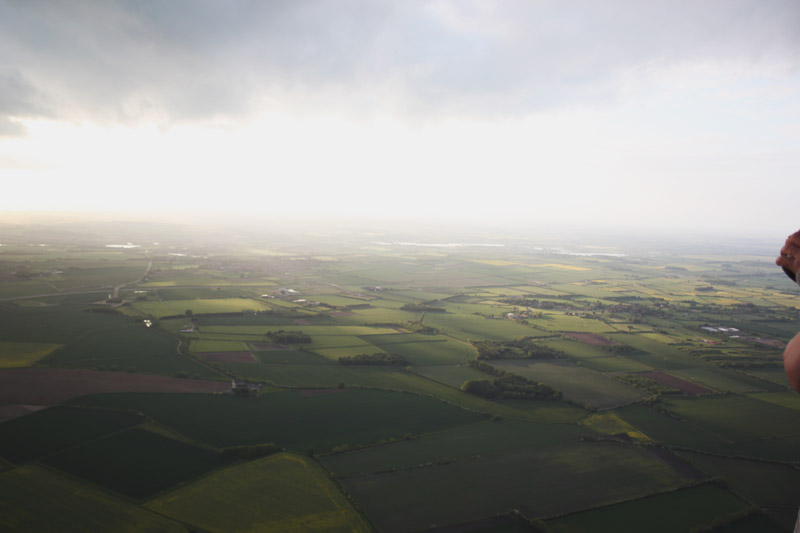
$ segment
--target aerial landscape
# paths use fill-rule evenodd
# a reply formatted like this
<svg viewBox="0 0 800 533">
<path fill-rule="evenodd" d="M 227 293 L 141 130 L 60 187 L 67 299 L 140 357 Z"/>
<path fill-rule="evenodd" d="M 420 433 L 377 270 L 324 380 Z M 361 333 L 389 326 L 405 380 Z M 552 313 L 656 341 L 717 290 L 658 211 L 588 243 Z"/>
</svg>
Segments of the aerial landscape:
<svg viewBox="0 0 800 533">
<path fill-rule="evenodd" d="M 797 290 L 767 256 L 711 249 L 703 255 L 648 248 L 578 245 L 566 249 L 530 237 L 483 234 L 473 241 L 414 242 L 408 236 L 352 231 L 291 240 L 252 228 L 229 240 L 185 227 L 112 225 L 105 231 L 75 231 L 61 223 L 61 236 L 39 243 L 47 226 L 4 225 L 1 260 L 0 487 L 7 506 L 0 519 L 4 528 L 84 530 L 99 520 L 111 529 L 227 531 L 271 530 L 392 531 L 462 530 L 631 531 L 786 531 L 793 525 L 800 485 L 796 451 L 800 443 L 800 397 L 791 390 L 783 370 L 781 351 L 798 326 Z"/>
<path fill-rule="evenodd" d="M 800 117 L 800 3 L 795 0 L 565 0 L 41 0 L 0 1 L 0 532 L 332 532 L 773 533 L 796 530 L 800 505 L 800 329 Z"/>
</svg>

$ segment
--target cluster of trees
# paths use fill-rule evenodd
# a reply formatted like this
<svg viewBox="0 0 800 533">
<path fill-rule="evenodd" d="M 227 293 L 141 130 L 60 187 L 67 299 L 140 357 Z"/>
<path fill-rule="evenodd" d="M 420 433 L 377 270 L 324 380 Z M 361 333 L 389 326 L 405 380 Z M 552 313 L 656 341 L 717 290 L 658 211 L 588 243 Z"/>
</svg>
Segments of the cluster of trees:
<svg viewBox="0 0 800 533">
<path fill-rule="evenodd" d="M 500 377 L 506 374 L 506 372 L 491 365 L 482 361 L 477 359 L 473 359 L 468 361 L 468 366 L 485 373 L 498 377 Z"/>
<path fill-rule="evenodd" d="M 655 380 L 641 376 L 627 374 L 629 375 L 618 375 L 614 377 L 619 380 L 634 387 L 656 394 L 680 393 L 680 390 L 660 383 Z"/>
<path fill-rule="evenodd" d="M 473 346 L 475 347 L 478 353 L 478 359 L 484 360 L 503 359 L 523 359 L 527 358 L 540 359 L 553 359 L 562 356 L 561 352 L 542 346 L 540 346 L 533 342 L 531 337 L 525 337 L 520 339 L 508 341 L 472 341 Z"/>
<path fill-rule="evenodd" d="M 401 328 L 414 333 L 433 334 L 439 334 L 439 329 L 424 325 L 418 321 L 405 321 L 407 322 L 393 323 L 363 323 L 364 326 L 380 328 Z"/>
<path fill-rule="evenodd" d="M 501 300 L 505 303 L 517 306 L 548 310 L 570 311 L 579 309 L 579 307 L 565 301 L 540 300 L 515 297 L 508 297 Z"/>
<path fill-rule="evenodd" d="M 409 303 L 404 305 L 399 309 L 409 311 L 415 311 L 433 313 L 446 313 L 446 309 L 438 307 L 436 307 L 429 305 L 433 302 L 417 302 L 415 303 Z"/>
<path fill-rule="evenodd" d="M 407 366 L 410 362 L 400 355 L 384 353 L 376 353 L 374 354 L 361 354 L 354 356 L 346 356 L 338 358 L 338 362 L 343 365 L 361 365 L 384 366 Z"/>
<path fill-rule="evenodd" d="M 563 396 L 562 392 L 546 385 L 521 376 L 504 372 L 502 376 L 492 380 L 472 380 L 464 382 L 461 387 L 462 391 L 488 399 L 498 399 L 503 398 L 537 400 L 560 400 Z"/>
<path fill-rule="evenodd" d="M 564 396 L 562 392 L 546 385 L 512 373 L 497 368 L 483 361 L 476 359 L 468 361 L 468 366 L 495 377 L 495 380 L 470 380 L 462 384 L 461 390 L 465 392 L 489 399 L 509 398 L 516 399 L 536 399 L 559 400 Z"/>
<path fill-rule="evenodd" d="M 282 344 L 296 344 L 311 343 L 312 341 L 310 336 L 300 331 L 291 331 L 279 330 L 275 332 L 271 331 L 266 333 L 266 336 L 270 338 L 274 342 Z"/>
<path fill-rule="evenodd" d="M 424 325 L 418 321 L 408 321 L 398 325 L 405 330 L 416 333 L 429 334 L 439 334 L 439 329 Z"/>
</svg>

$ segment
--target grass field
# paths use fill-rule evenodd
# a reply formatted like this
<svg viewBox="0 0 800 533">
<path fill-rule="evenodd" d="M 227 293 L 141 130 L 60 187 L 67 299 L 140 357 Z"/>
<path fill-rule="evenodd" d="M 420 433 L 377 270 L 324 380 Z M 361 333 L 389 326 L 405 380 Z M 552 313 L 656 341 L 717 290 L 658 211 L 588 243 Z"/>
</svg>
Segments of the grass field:
<svg viewBox="0 0 800 533">
<path fill-rule="evenodd" d="M 29 307 L 21 308 L 12 304 L 0 304 L 0 340 L 5 341 L 52 343 L 64 344 L 94 330 L 121 325 L 128 323 L 128 319 L 116 313 L 93 312 L 82 306 L 67 306 Z"/>
<path fill-rule="evenodd" d="M 769 385 L 756 379 L 723 369 L 707 368 L 691 368 L 677 370 L 673 373 L 688 380 L 689 380 L 722 392 L 735 392 L 740 393 L 764 391 Z"/>
<path fill-rule="evenodd" d="M 606 408 L 622 405 L 646 397 L 647 393 L 627 386 L 615 380 L 588 369 L 576 366 L 568 362 L 547 362 L 528 360 L 502 360 L 492 362 L 493 366 L 528 378 L 548 385 L 563 392 L 565 396 L 571 399 L 595 407 Z"/>
<path fill-rule="evenodd" d="M 425 315 L 424 325 L 440 329 L 445 334 L 465 341 L 486 339 L 491 340 L 501 340 L 536 335 L 536 329 L 500 317 L 489 319 L 474 315 L 463 315 L 429 313 Z"/>
<path fill-rule="evenodd" d="M 432 365 L 428 366 L 419 366 L 413 368 L 413 372 L 422 376 L 455 388 L 460 388 L 463 383 L 470 380 L 476 380 L 487 379 L 487 375 L 471 367 L 464 365 Z"/>
<path fill-rule="evenodd" d="M 758 393 L 750 394 L 749 397 L 777 405 L 800 411 L 800 396 L 794 392 L 774 392 L 770 393 Z"/>
<path fill-rule="evenodd" d="M 250 351 L 250 346 L 246 343 L 242 341 L 234 340 L 197 339 L 192 339 L 189 344 L 189 351 L 193 353 L 212 352 L 245 351 Z"/>
<path fill-rule="evenodd" d="M 710 477 L 723 478 L 730 488 L 750 501 L 763 508 L 777 519 L 789 530 L 793 527 L 797 516 L 797 507 L 800 500 L 800 472 L 791 465 L 729 458 L 681 451 L 679 455 L 687 460 Z"/>
<path fill-rule="evenodd" d="M 726 490 L 714 484 L 704 484 L 698 486 L 642 498 L 627 502 L 573 514 L 547 521 L 547 525 L 552 533 L 577 533 L 589 531 L 611 531 L 621 533 L 638 533 L 644 531 L 655 533 L 672 533 L 682 531 L 689 531 L 702 526 L 707 526 L 716 519 L 734 515 L 747 511 L 749 507 L 747 503 Z"/>
<path fill-rule="evenodd" d="M 443 339 L 438 341 L 426 342 L 417 342 L 382 344 L 379 345 L 384 351 L 404 357 L 413 365 L 437 365 L 462 363 L 475 357 L 475 350 L 469 345 L 450 340 Z"/>
<path fill-rule="evenodd" d="M 322 460 L 324 466 L 339 477 L 356 477 L 366 474 L 376 474 L 418 467 L 422 465 L 433 465 L 459 461 L 468 461 L 480 456 L 493 456 L 551 447 L 563 444 L 577 444 L 586 431 L 574 424 L 550 424 L 504 420 L 499 422 L 487 421 L 452 428 L 409 440 L 402 440 L 382 446 L 367 448 L 346 453 L 325 456 Z"/>
<path fill-rule="evenodd" d="M 620 417 L 654 440 L 670 446 L 674 446 L 706 451 L 713 453 L 736 454 L 736 444 L 728 438 L 713 432 L 709 428 L 683 421 L 659 412 L 642 405 L 631 405 L 615 410 Z"/>
<path fill-rule="evenodd" d="M 0 531 L 54 531 L 65 532 L 114 531 L 136 533 L 143 531 L 164 532 L 182 532 L 186 529 L 179 523 L 131 504 L 108 493 L 72 479 L 48 471 L 38 466 L 31 465 L 0 473 L 0 499 L 3 511 L 0 515 Z"/>
<path fill-rule="evenodd" d="M 686 419 L 695 426 L 703 427 L 736 443 L 739 451 L 738 455 L 793 461 L 797 456 L 797 449 L 800 444 L 800 411 L 751 398 L 739 396 L 714 396 L 716 397 L 672 398 L 665 404 L 669 410 Z"/>
<path fill-rule="evenodd" d="M 310 459 L 289 454 L 279 454 L 256 461 L 225 469 L 150 502 L 145 506 L 155 511 L 212 532 L 284 531 L 289 532 L 314 531 L 339 531 L 368 532 L 370 528 L 318 466 Z"/>
<path fill-rule="evenodd" d="M 45 458 L 44 463 L 138 500 L 150 497 L 181 482 L 194 478 L 209 471 L 233 463 L 233 457 L 197 447 L 150 432 L 133 428 Z"/>
<path fill-rule="evenodd" d="M 473 460 L 345 479 L 343 483 L 379 531 L 409 531 L 425 528 L 432 524 L 444 524 L 476 519 L 517 509 L 529 516 L 546 517 L 637 497 L 645 490 L 666 490 L 680 485 L 686 481 L 680 474 L 657 459 L 645 448 L 607 443 L 566 445 L 544 450 L 531 450 L 479 458 Z"/>
<path fill-rule="evenodd" d="M 581 423 L 594 431 L 608 435 L 617 435 L 624 434 L 637 441 L 648 442 L 652 441 L 645 434 L 637 430 L 632 426 L 620 418 L 616 413 L 610 412 L 603 412 L 590 415 L 582 420 Z"/>
<path fill-rule="evenodd" d="M 432 525 L 513 531 L 525 524 L 504 522 L 510 509 L 549 520 L 551 529 L 685 531 L 731 517 L 724 486 L 790 527 L 796 510 L 797 450 L 800 446 L 800 403 L 779 366 L 781 347 L 797 330 L 796 289 L 763 253 L 734 253 L 717 245 L 688 249 L 627 239 L 587 244 L 539 235 L 451 235 L 436 243 L 492 242 L 504 246 L 423 246 L 399 242 L 431 243 L 433 232 L 421 240 L 376 227 L 341 234 L 324 227 L 273 235 L 267 226 L 212 238 L 187 230 L 158 228 L 157 236 L 138 224 L 127 238 L 150 249 L 106 250 L 104 243 L 125 241 L 83 228 L 56 246 L 29 246 L 16 227 L 1 227 L 0 296 L 41 295 L 0 303 L 0 418 L 0 489 L 3 476 L 35 466 L 80 492 L 99 490 L 119 502 L 157 502 L 186 529 L 207 531 L 252 530 L 428 530 Z M 466 380 L 495 379 L 462 363 L 477 356 L 469 340 L 508 341 L 525 337 L 564 353 L 563 359 L 491 361 L 492 365 L 563 390 L 566 401 L 491 400 L 459 390 Z M 662 370 L 720 393 L 691 399 L 674 393 L 645 403 L 629 403 L 652 394 L 619 382 L 614 374 Z M 317 459 L 281 454 L 272 459 L 229 464 L 217 447 L 271 443 Z M 341 365 L 336 357 L 381 352 L 402 355 L 409 363 L 395 366 Z M 757 512 L 737 519 L 716 532 L 773 531 L 776 524 Z M 338 505 L 340 481 L 374 522 L 350 521 L 349 504 Z M 227 391 L 235 377 L 264 383 L 255 395 L 208 394 Z M 281 329 L 309 334 L 309 344 L 274 343 L 266 334 Z M 260 297 L 290 286 L 313 305 Z M 49 497 L 20 507 L 56 516 L 61 504 Z M 113 282 L 127 304 L 116 309 L 95 303 L 108 297 Z M 115 523 L 85 525 L 90 516 L 75 517 L 75 530 L 115 530 Z M 446 312 L 403 311 L 401 306 L 421 301 Z M 685 488 L 714 476 L 722 478 L 716 489 Z M 440 331 L 436 334 L 411 333 L 417 322 Z M 334 483 L 323 477 L 320 465 L 336 474 Z M 148 330 L 141 322 L 150 313 L 155 320 Z M 631 517 L 621 526 L 613 525 L 620 514 Z M 33 521 L 41 531 L 59 530 Z M 681 459 L 675 450 L 693 450 Z M 508 319 L 512 311 L 528 319 Z M 740 329 L 708 331 L 709 326 Z"/>
<path fill-rule="evenodd" d="M 412 392 L 441 399 L 446 402 L 479 412 L 520 419 L 549 422 L 576 421 L 586 413 L 582 409 L 562 402 L 540 401 L 496 402 L 487 400 L 399 369 L 380 367 L 343 366 L 336 364 L 323 367 L 318 365 L 233 365 L 224 365 L 252 378 L 266 380 L 276 385 L 292 387 L 334 388 L 344 383 L 347 387 L 364 387 Z"/>
<path fill-rule="evenodd" d="M 16 463 L 22 463 L 78 445 L 141 423 L 143 419 L 140 415 L 128 412 L 118 412 L 82 409 L 71 407 L 53 407 L 22 417 L 11 420 L 0 425 L 0 456 Z"/>
<path fill-rule="evenodd" d="M 98 395 L 75 400 L 82 404 L 140 411 L 160 423 L 192 438 L 218 447 L 272 442 L 279 446 L 303 452 L 309 447 L 322 451 L 344 444 L 352 446 L 373 444 L 383 439 L 399 438 L 408 433 L 419 434 L 481 420 L 481 416 L 436 400 L 412 394 L 385 391 L 344 389 L 331 391 L 327 394 L 305 395 L 297 391 L 284 391 L 262 395 L 258 400 L 228 396 L 154 394 L 130 394 Z"/>
<path fill-rule="evenodd" d="M 219 313 L 237 313 L 243 311 L 263 311 L 272 309 L 268 304 L 262 301 L 249 298 L 214 298 L 212 299 L 176 300 L 162 301 L 145 301 L 132 303 L 131 307 L 145 316 L 151 315 L 157 318 L 161 318 L 165 316 L 184 315 L 186 310 L 191 310 L 194 314 Z"/>
<path fill-rule="evenodd" d="M 562 351 L 569 356 L 577 359 L 602 358 L 608 358 L 612 353 L 598 346 L 593 346 L 589 344 L 570 339 L 560 339 L 541 341 L 540 344 L 546 347 Z"/>
<path fill-rule="evenodd" d="M 614 356 L 610 357 L 599 357 L 586 359 L 581 361 L 582 365 L 589 369 L 602 373 L 625 372 L 635 372 L 648 371 L 653 369 L 653 367 L 631 358 L 622 356 Z"/>
<path fill-rule="evenodd" d="M 205 378 L 219 377 L 217 372 L 183 355 L 177 353 L 177 340 L 164 332 L 138 325 L 130 324 L 122 327 L 105 329 L 85 336 L 56 352 L 46 360 L 48 365 L 69 368 L 81 368 L 101 370 L 116 370 L 149 373 L 171 376 L 181 372 Z"/>
<path fill-rule="evenodd" d="M 52 352 L 62 346 L 61 344 L 30 342 L 0 342 L 0 368 L 10 368 L 31 366 L 39 360 Z"/>
<path fill-rule="evenodd" d="M 270 350 L 266 351 L 258 351 L 254 352 L 257 359 L 262 363 L 266 365 L 280 364 L 289 365 L 332 365 L 336 363 L 325 357 L 303 350 Z"/>
<path fill-rule="evenodd" d="M 779 368 L 745 369 L 745 373 L 767 381 L 773 383 L 789 388 L 790 384 L 786 376 L 786 374 L 783 368 L 778 367 Z"/>
</svg>

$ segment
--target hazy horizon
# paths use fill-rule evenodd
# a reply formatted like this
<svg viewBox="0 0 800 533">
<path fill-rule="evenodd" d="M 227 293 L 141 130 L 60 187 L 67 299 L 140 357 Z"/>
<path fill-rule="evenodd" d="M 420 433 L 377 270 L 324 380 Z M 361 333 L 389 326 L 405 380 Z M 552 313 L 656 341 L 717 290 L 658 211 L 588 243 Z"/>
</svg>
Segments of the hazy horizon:
<svg viewBox="0 0 800 533">
<path fill-rule="evenodd" d="M 780 240 L 799 226 L 795 212 L 800 166 L 800 4 L 790 0 L 725 2 L 467 2 L 317 1 L 295 2 L 28 2 L 0 0 L 0 176 L 8 192 L 0 200 L 0 213 L 10 217 L 49 213 L 122 218 L 196 218 L 196 224 L 268 216 L 288 219 L 421 220 L 430 225 L 581 231 L 713 235 Z"/>
</svg>

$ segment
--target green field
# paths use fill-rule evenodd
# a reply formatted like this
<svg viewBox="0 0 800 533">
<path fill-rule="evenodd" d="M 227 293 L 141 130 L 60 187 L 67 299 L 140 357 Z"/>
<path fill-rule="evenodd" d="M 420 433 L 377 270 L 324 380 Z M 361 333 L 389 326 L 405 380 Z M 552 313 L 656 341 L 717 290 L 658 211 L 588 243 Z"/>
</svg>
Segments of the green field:
<svg viewBox="0 0 800 533">
<path fill-rule="evenodd" d="M 138 500 L 150 497 L 177 484 L 196 477 L 216 468 L 230 464 L 234 459 L 229 456 L 194 446 L 147 431 L 130 429 L 48 457 L 44 460 L 46 464 Z"/>
<path fill-rule="evenodd" d="M 692 368 L 688 369 L 675 370 L 675 374 L 686 379 L 722 392 L 735 392 L 740 393 L 755 392 L 759 392 L 772 387 L 760 380 L 736 373 L 725 371 L 724 369 L 704 368 Z"/>
<path fill-rule="evenodd" d="M 800 411 L 800 396 L 794 392 L 773 392 L 769 393 L 756 393 L 748 395 L 749 397 L 777 405 Z"/>
<path fill-rule="evenodd" d="M 51 343 L 63 344 L 73 340 L 91 331 L 109 327 L 122 325 L 129 322 L 121 315 L 116 313 L 96 312 L 82 306 L 19 307 L 13 304 L 7 304 L 0 303 L 0 340 L 7 341 Z"/>
<path fill-rule="evenodd" d="M 486 379 L 487 375 L 471 367 L 464 365 L 431 365 L 429 366 L 421 366 L 413 368 L 413 372 L 422 376 L 455 388 L 460 388 L 465 381 Z"/>
<path fill-rule="evenodd" d="M 370 531 L 369 527 L 317 465 L 310 459 L 289 454 L 280 454 L 256 461 L 225 469 L 147 503 L 147 508 L 210 532 L 284 531 L 289 532 L 312 531 Z"/>
<path fill-rule="evenodd" d="M 0 342 L 0 368 L 9 368 L 31 366 L 44 357 L 48 355 L 61 346 L 61 344 L 29 342 Z"/>
<path fill-rule="evenodd" d="M 462 363 L 467 360 L 475 357 L 475 349 L 468 344 L 447 339 L 440 336 L 416 335 L 381 335 L 379 336 L 362 336 L 361 338 L 383 349 L 384 351 L 402 356 L 414 365 L 431 365 L 454 364 Z M 401 342 L 404 337 L 410 337 L 409 342 Z M 385 342 L 382 337 L 389 338 Z"/>
<path fill-rule="evenodd" d="M 339 232 L 334 221 L 322 227 L 256 225 L 234 231 L 221 224 L 214 236 L 194 226 L 102 225 L 56 228 L 52 245 L 39 247 L 44 230 L 0 223 L 0 300 L 0 366 L 7 375 L 0 394 L 0 466 L 1 530 L 30 519 L 31 530 L 156 530 L 173 527 L 198 531 L 329 530 L 423 531 L 428 529 L 522 531 L 525 517 L 546 519 L 551 531 L 685 531 L 726 522 L 714 532 L 774 531 L 791 527 L 796 514 L 800 436 L 800 396 L 791 390 L 780 363 L 783 346 L 798 331 L 797 291 L 759 245 L 724 245 L 692 239 L 671 244 L 611 235 L 596 241 L 576 234 L 560 240 L 537 231 L 521 233 L 427 231 L 421 238 L 408 228 L 363 227 Z M 619 375 L 659 369 L 712 390 L 703 396 L 647 391 L 622 382 Z M 472 342 L 524 340 L 507 359 L 489 359 L 482 372 L 464 363 L 479 356 Z M 226 394 L 173 392 L 197 389 L 192 379 L 159 381 L 166 375 L 252 382 Z M 271 444 L 289 451 L 249 461 L 221 448 Z M 515 374 L 563 391 L 562 400 L 523 400 L 532 388 Z M 406 360 L 361 359 L 356 366 L 339 363 L 340 356 L 389 353 Z M 268 332 L 304 332 L 309 342 L 276 342 Z M 490 382 L 460 390 L 465 381 L 497 380 L 507 388 L 501 399 Z M 143 248 L 108 250 L 105 242 L 140 242 Z M 539 359 L 533 344 L 552 349 L 557 359 Z M 171 393 L 122 392 L 138 385 Z M 434 243 L 493 243 L 501 246 L 423 245 Z M 123 302 L 104 302 L 117 289 Z M 117 391 L 83 397 L 90 390 Z M 281 287 L 299 291 L 281 296 Z"/>
<path fill-rule="evenodd" d="M 318 364 L 325 365 L 337 364 L 325 357 L 301 349 L 299 350 L 278 350 L 258 351 L 254 352 L 258 360 L 265 365 L 281 364 L 290 365 L 314 365 Z"/>
<path fill-rule="evenodd" d="M 21 463 L 76 446 L 141 423 L 143 419 L 140 415 L 130 412 L 119 412 L 90 409 L 80 409 L 72 407 L 53 407 L 19 418 L 8 421 L 0 425 L 0 456 L 15 463 Z"/>
<path fill-rule="evenodd" d="M 565 396 L 580 403 L 595 407 L 604 408 L 618 406 L 638 400 L 647 396 L 645 392 L 627 386 L 615 380 L 588 369 L 576 366 L 568 362 L 548 362 L 529 360 L 500 360 L 491 362 L 493 366 L 528 378 L 548 385 L 563 392 Z"/>
<path fill-rule="evenodd" d="M 582 366 L 595 371 L 603 373 L 624 372 L 636 372 L 649 371 L 654 368 L 632 358 L 621 356 L 614 356 L 612 357 L 595 357 L 586 359 L 581 361 Z"/>
<path fill-rule="evenodd" d="M 507 319 L 498 317 L 493 319 L 472 315 L 465 315 L 429 313 L 425 315 L 424 325 L 437 328 L 445 334 L 464 341 L 485 339 L 498 340 L 528 336 L 536 336 L 538 332 L 534 328 L 517 323 Z"/>
<path fill-rule="evenodd" d="M 172 376 L 179 372 L 183 372 L 205 378 L 219 377 L 215 371 L 177 352 L 177 340 L 169 335 L 157 330 L 139 325 L 130 324 L 123 327 L 105 329 L 85 336 L 58 351 L 46 360 L 47 364 L 60 367 L 132 371 Z"/>
<path fill-rule="evenodd" d="M 771 403 L 740 396 L 718 396 L 689 399 L 671 398 L 666 405 L 669 410 L 695 426 L 704 428 L 735 442 L 740 455 L 750 457 L 759 457 L 790 461 L 796 460 L 798 446 L 800 446 L 800 412 Z"/>
<path fill-rule="evenodd" d="M 187 310 L 191 310 L 194 314 L 223 313 L 236 313 L 244 311 L 263 311 L 272 309 L 266 302 L 249 298 L 218 298 L 210 299 L 203 299 L 158 301 L 144 301 L 131 304 L 132 308 L 145 316 L 151 315 L 157 318 L 161 318 L 167 316 L 184 315 Z"/>
<path fill-rule="evenodd" d="M 119 409 L 133 409 L 189 437 L 218 447 L 271 442 L 291 450 L 304 451 L 309 447 L 322 451 L 345 444 L 351 447 L 374 444 L 382 439 L 399 438 L 407 434 L 420 434 L 447 427 L 470 423 L 482 419 L 477 414 L 419 395 L 386 391 L 344 389 L 318 395 L 305 395 L 297 391 L 284 391 L 263 395 L 257 400 L 229 396 L 190 394 L 111 394 L 90 396 L 73 401 L 80 404 Z"/>
<path fill-rule="evenodd" d="M 518 509 L 528 516 L 546 517 L 638 497 L 643 490 L 667 490 L 687 482 L 682 476 L 642 448 L 607 443 L 565 445 L 552 449 L 523 451 L 407 470 L 344 479 L 343 484 L 356 499 L 379 531 L 410 531 L 424 528 L 433 523 L 444 524 L 477 519 Z"/>
<path fill-rule="evenodd" d="M 234 340 L 197 339 L 191 339 L 189 346 L 189 351 L 193 353 L 214 352 L 227 352 L 250 351 L 250 346 L 246 343 L 242 341 Z"/>
<path fill-rule="evenodd" d="M 56 474 L 34 465 L 30 465 L 0 474 L 0 499 L 3 503 L 3 511 L 0 515 L 0 531 L 47 531 L 80 532 L 104 530 L 137 533 L 143 531 L 166 532 L 182 532 L 186 529 L 179 523 L 131 504 L 104 491 L 85 485 L 67 477 Z"/>
<path fill-rule="evenodd" d="M 373 447 L 324 457 L 322 461 L 324 466 L 339 477 L 359 477 L 365 474 L 377 474 L 423 466 L 469 461 L 481 456 L 501 455 L 551 447 L 563 444 L 577 444 L 587 431 L 573 424 L 549 424 L 505 420 L 481 422 L 444 430 L 413 439 L 394 442 L 383 446 Z"/>
<path fill-rule="evenodd" d="M 642 498 L 627 502 L 569 515 L 547 521 L 548 529 L 554 533 L 578 533 L 588 531 L 612 531 L 622 533 L 636 533 L 644 531 L 655 533 L 672 533 L 680 531 L 690 531 L 696 528 L 708 525 L 716 519 L 734 516 L 748 510 L 748 504 L 728 491 L 714 484 L 704 484 L 698 486 Z"/>
<path fill-rule="evenodd" d="M 764 509 L 784 526 L 787 530 L 792 528 L 797 518 L 797 507 L 800 500 L 800 472 L 793 465 L 719 457 L 711 455 L 686 452 L 680 452 L 680 456 L 687 460 L 710 477 L 723 478 L 730 489 Z"/>
</svg>

